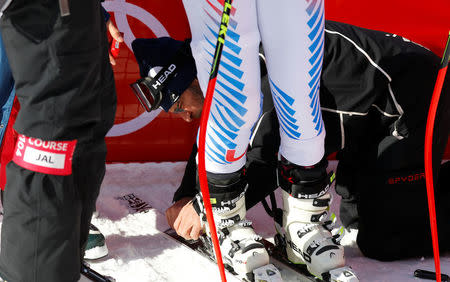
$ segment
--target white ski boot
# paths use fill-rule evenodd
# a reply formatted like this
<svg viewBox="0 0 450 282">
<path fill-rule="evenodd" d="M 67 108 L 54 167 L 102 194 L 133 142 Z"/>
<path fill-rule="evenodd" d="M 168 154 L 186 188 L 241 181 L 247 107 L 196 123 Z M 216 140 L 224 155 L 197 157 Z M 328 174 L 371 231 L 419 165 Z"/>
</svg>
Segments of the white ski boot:
<svg viewBox="0 0 450 282">
<path fill-rule="evenodd" d="M 282 189 L 283 211 L 276 221 L 276 227 L 285 244 L 288 259 L 294 264 L 306 264 L 308 271 L 317 277 L 327 281 L 340 281 L 353 282 L 358 280 L 351 269 L 345 266 L 344 248 L 338 243 L 344 232 L 342 227 L 336 235 L 331 233 L 332 224 L 335 220 L 329 220 L 329 205 L 331 201 L 331 194 L 327 192 L 334 179 L 334 173 L 326 174 L 327 161 L 323 160 L 315 166 L 309 167 L 297 166 L 282 158 L 279 165 L 278 176 L 279 185 Z M 331 278 L 342 277 L 344 272 L 349 277 L 344 280 L 330 280 Z"/>
<path fill-rule="evenodd" d="M 241 171 L 235 173 L 218 175 L 218 174 L 208 173 L 208 181 L 212 207 L 224 264 L 233 269 L 241 279 L 245 279 L 249 281 L 253 281 L 253 270 L 265 265 L 269 264 L 269 256 L 264 246 L 261 241 L 261 237 L 254 232 L 250 221 L 245 219 L 246 212 L 245 203 L 245 197 L 246 183 Z M 206 218 L 204 215 L 203 202 L 199 195 L 193 205 L 199 213 L 204 223 L 206 223 Z M 209 228 L 206 229 L 209 235 Z"/>
<path fill-rule="evenodd" d="M 321 277 L 323 273 L 335 268 L 341 267 L 345 265 L 344 250 L 342 246 L 337 243 L 336 239 L 325 226 L 323 221 L 327 218 L 328 213 L 327 210 L 328 206 L 321 208 L 313 205 L 314 199 L 299 199 L 295 198 L 282 190 L 284 207 L 283 214 L 283 224 L 282 228 L 285 234 L 287 256 L 290 261 L 297 264 L 302 263 L 306 263 L 308 270 L 317 277 Z M 326 194 L 316 199 L 326 204 L 330 199 L 330 193 Z"/>
</svg>

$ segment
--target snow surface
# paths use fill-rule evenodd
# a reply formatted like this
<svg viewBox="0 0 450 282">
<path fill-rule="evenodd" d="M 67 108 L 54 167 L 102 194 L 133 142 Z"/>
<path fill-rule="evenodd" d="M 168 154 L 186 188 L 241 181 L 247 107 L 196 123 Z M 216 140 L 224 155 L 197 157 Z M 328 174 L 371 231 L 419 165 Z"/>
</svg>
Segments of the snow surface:
<svg viewBox="0 0 450 282">
<path fill-rule="evenodd" d="M 109 254 L 106 258 L 90 262 L 92 268 L 101 273 L 114 277 L 117 282 L 146 281 L 221 281 L 217 266 L 208 260 L 170 239 L 162 232 L 169 228 L 165 220 L 164 212 L 171 204 L 173 194 L 181 181 L 186 162 L 143 163 L 111 164 L 107 165 L 107 171 L 97 203 L 98 214 L 92 221 L 106 237 Z M 355 242 L 355 233 L 345 236 L 342 242 L 345 247 L 347 262 L 357 273 L 361 281 L 386 281 L 390 282 L 417 281 L 422 281 L 413 277 L 414 270 L 418 268 L 430 270 L 434 270 L 434 263 L 433 258 L 421 258 L 390 262 L 381 262 L 363 257 Z M 266 238 L 271 239 L 275 231 L 271 219 L 260 204 L 248 211 L 248 218 L 252 220 L 255 231 Z M 127 202 L 118 198 L 131 193 L 154 208 L 145 213 L 136 212 L 129 206 Z M 450 254 L 443 254 L 441 258 L 441 268 L 444 273 L 450 274 Z M 339 197 L 335 195 L 331 210 L 338 214 Z M 232 276 L 228 275 L 228 281 L 239 281 Z M 330 162 L 330 167 L 335 167 L 337 162 Z"/>
</svg>

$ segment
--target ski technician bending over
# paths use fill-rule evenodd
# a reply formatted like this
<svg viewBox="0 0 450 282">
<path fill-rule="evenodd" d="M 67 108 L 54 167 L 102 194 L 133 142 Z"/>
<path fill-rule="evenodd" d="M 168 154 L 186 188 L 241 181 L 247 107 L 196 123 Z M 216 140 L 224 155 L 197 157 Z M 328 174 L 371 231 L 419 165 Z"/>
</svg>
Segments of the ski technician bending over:
<svg viewBox="0 0 450 282">
<path fill-rule="evenodd" d="M 5 188 L 0 260 L 0 277 L 7 281 L 47 281 L 54 282 L 79 280 L 82 259 L 88 236 L 89 224 L 105 171 L 106 147 L 104 137 L 113 124 L 116 104 L 116 97 L 113 73 L 109 62 L 105 20 L 99 1 L 84 0 L 72 1 L 44 1 L 6 0 L 7 7 L 0 7 L 4 13 L 0 21 L 1 33 L 15 83 L 15 90 L 21 106 L 14 127 L 19 135 L 12 161 L 7 164 L 7 183 Z"/>
<path fill-rule="evenodd" d="M 320 109 L 319 93 L 324 41 L 324 1 L 271 1 L 257 0 L 239 1 L 234 2 L 219 70 L 206 136 L 206 168 L 214 215 L 225 263 L 230 265 L 238 274 L 243 275 L 258 267 L 269 263 L 269 256 L 246 218 L 245 193 L 247 185 L 243 171 L 246 151 L 252 130 L 261 112 L 260 75 L 258 51 L 260 42 L 264 45 L 272 95 L 279 120 L 281 141 L 278 166 L 279 184 L 283 191 L 284 208 L 282 230 L 277 230 L 286 236 L 288 258 L 295 263 L 305 263 L 310 272 L 318 276 L 328 271 L 345 265 L 343 247 L 335 243 L 332 235 L 322 224 L 327 218 L 330 196 L 328 189 L 333 176 L 326 173 L 327 162 L 324 158 L 324 146 L 325 132 Z M 191 47 L 198 71 L 198 78 L 202 92 L 206 90 L 223 8 L 219 1 L 185 0 L 183 4 L 187 13 L 192 35 Z M 201 196 L 195 203 L 198 212 L 203 213 Z"/>
</svg>

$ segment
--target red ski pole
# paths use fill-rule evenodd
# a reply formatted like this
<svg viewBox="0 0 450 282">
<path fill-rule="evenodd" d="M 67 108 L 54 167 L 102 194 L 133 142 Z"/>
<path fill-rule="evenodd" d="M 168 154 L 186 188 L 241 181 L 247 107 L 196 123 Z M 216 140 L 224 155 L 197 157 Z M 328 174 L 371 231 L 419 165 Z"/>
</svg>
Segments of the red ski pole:
<svg viewBox="0 0 450 282">
<path fill-rule="evenodd" d="M 441 275 L 439 253 L 439 247 L 437 229 L 435 204 L 433 179 L 432 152 L 433 133 L 437 109 L 448 66 L 450 55 L 450 51 L 449 47 L 450 41 L 450 32 L 449 35 L 443 57 L 440 66 L 428 114 L 425 138 L 425 153 L 424 157 L 425 163 L 425 172 L 427 193 L 432 240 L 437 282 L 441 282 Z"/>
<path fill-rule="evenodd" d="M 212 100 L 216 82 L 220 60 L 225 41 L 225 37 L 230 16 L 232 0 L 225 0 L 220 27 L 211 70 L 203 107 L 202 111 L 199 135 L 198 158 L 198 165 L 199 181 L 208 223 L 219 269 L 222 281 L 225 282 L 226 280 L 225 272 L 214 220 L 212 212 L 205 165 L 205 147 L 206 133 L 210 110 Z"/>
</svg>

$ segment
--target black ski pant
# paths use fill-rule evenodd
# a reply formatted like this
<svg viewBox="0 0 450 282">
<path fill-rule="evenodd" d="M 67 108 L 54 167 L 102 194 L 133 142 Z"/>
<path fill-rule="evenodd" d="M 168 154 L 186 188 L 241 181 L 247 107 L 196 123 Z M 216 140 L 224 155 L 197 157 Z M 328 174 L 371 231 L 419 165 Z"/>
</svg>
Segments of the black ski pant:
<svg viewBox="0 0 450 282">
<path fill-rule="evenodd" d="M 7 165 L 7 182 L 4 195 L 4 213 L 1 237 L 0 274 L 6 281 L 23 282 L 44 281 L 48 282 L 79 281 L 80 269 L 92 214 L 105 171 L 106 147 L 104 137 L 113 124 L 116 105 L 116 97 L 113 74 L 108 59 L 108 47 L 104 20 L 99 1 L 93 0 L 68 1 L 71 15 L 61 16 L 57 0 L 14 0 L 1 20 L 0 27 L 16 85 L 16 91 L 21 107 L 14 127 L 17 132 L 30 140 L 42 140 L 62 144 L 67 141 L 76 142 L 72 157 L 67 158 L 71 172 L 65 175 L 42 172 L 39 166 L 35 169 L 26 168 L 14 160 Z M 16 149 L 21 148 L 18 141 Z"/>
</svg>

